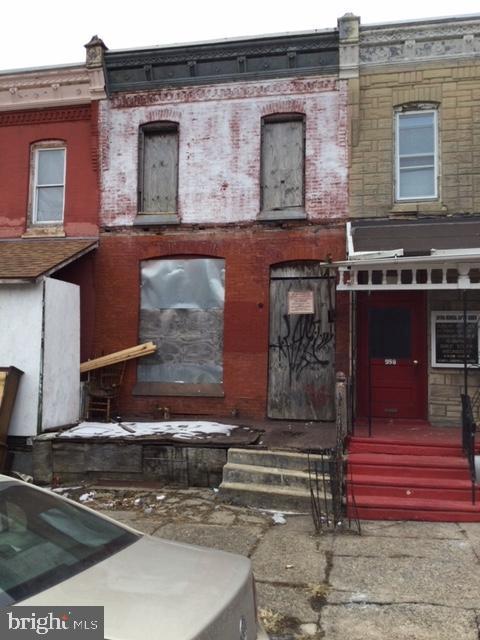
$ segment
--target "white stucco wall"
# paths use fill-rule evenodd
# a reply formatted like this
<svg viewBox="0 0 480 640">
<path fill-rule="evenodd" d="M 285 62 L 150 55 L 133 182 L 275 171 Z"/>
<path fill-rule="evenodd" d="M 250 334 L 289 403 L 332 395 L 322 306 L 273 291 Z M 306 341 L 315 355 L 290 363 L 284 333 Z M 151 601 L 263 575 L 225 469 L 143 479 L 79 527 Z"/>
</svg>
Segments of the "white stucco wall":
<svg viewBox="0 0 480 640">
<path fill-rule="evenodd" d="M 79 419 L 80 367 L 80 290 L 78 286 L 58 280 L 47 278 L 45 282 L 45 324 L 42 411 L 42 429 L 59 426 L 75 422 Z"/>
<path fill-rule="evenodd" d="M 347 84 L 332 77 L 309 77 L 161 90 L 147 93 L 123 94 L 100 103 L 100 143 L 102 163 L 101 214 L 102 223 L 111 226 L 132 224 L 137 213 L 138 145 L 139 126 L 148 122 L 166 120 L 177 122 L 179 126 L 179 158 L 178 213 L 183 223 L 238 223 L 255 221 L 260 211 L 260 146 L 262 117 L 274 113 L 304 113 L 306 122 L 305 176 L 305 207 L 308 218 L 313 221 L 343 218 L 347 213 Z"/>
<path fill-rule="evenodd" d="M 10 426 L 9 435 L 26 436 L 36 435 L 37 431 L 41 345 L 43 284 L 33 285 L 0 285 L 0 366 L 15 366 L 25 372 L 21 379 Z"/>
</svg>

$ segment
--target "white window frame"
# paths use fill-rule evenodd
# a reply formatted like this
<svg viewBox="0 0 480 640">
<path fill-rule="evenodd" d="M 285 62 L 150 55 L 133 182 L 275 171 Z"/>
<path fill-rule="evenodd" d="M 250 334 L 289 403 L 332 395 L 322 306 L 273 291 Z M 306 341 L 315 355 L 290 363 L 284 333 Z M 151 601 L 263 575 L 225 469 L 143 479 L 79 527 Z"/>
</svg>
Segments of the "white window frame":
<svg viewBox="0 0 480 640">
<path fill-rule="evenodd" d="M 66 145 L 62 142 L 49 142 L 36 145 L 32 148 L 33 158 L 33 169 L 32 198 L 32 224 L 37 225 L 62 225 L 64 220 L 65 198 L 66 169 L 67 159 L 67 150 Z M 64 150 L 63 183 L 38 185 L 38 170 L 40 153 L 55 150 Z M 61 218 L 54 220 L 37 220 L 38 194 L 38 190 L 44 187 L 62 187 L 63 192 L 61 214 Z"/>
<path fill-rule="evenodd" d="M 463 311 L 459 310 L 445 310 L 441 311 L 431 311 L 431 366 L 438 368 L 461 369 L 464 365 L 461 363 L 449 363 L 437 362 L 436 345 L 436 327 L 437 323 L 459 322 L 463 322 Z M 479 352 L 480 350 L 480 312 L 476 311 L 469 312 L 467 314 L 467 321 L 470 323 L 477 321 L 478 343 Z M 477 356 L 477 363 L 467 363 L 468 369 L 475 369 L 479 368 L 480 362 L 480 353 Z M 448 320 L 445 316 L 449 316 Z"/>
<path fill-rule="evenodd" d="M 439 198 L 438 177 L 438 168 L 439 164 L 438 159 L 438 109 L 410 109 L 412 110 L 397 111 L 395 115 L 395 201 L 402 202 L 425 200 L 435 200 Z M 401 173 L 400 168 L 400 117 L 405 116 L 419 114 L 425 115 L 428 114 L 433 114 L 434 144 L 433 152 L 434 160 L 433 168 L 434 172 L 434 194 L 429 194 L 419 195 L 412 197 L 400 196 L 400 177 Z M 430 154 L 417 154 L 409 157 L 418 157 L 422 155 L 432 155 Z M 426 168 L 430 168 L 431 165 L 426 165 Z M 422 168 L 421 166 L 414 169 Z"/>
</svg>

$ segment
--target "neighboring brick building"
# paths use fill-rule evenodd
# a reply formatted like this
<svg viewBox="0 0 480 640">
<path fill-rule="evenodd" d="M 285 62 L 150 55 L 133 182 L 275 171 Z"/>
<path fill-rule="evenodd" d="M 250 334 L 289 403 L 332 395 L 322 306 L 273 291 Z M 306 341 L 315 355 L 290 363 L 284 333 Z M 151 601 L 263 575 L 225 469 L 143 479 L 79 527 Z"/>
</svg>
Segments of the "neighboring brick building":
<svg viewBox="0 0 480 640">
<path fill-rule="evenodd" d="M 22 439 L 46 428 L 71 423 L 79 418 L 79 382 L 80 336 L 82 357 L 91 356 L 94 318 L 94 275 L 92 254 L 98 239 L 99 178 L 98 163 L 98 101 L 105 96 L 100 41 L 94 39 L 87 46 L 87 64 L 0 72 L 0 180 L 2 197 L 0 205 L 0 366 L 15 366 L 23 371 L 18 398 L 10 425 L 10 435 Z"/>
<path fill-rule="evenodd" d="M 357 319 L 355 354 L 358 415 L 388 418 L 427 418 L 435 424 L 460 424 L 460 394 L 464 389 L 463 352 L 463 303 L 470 313 L 468 328 L 469 363 L 478 368 L 478 312 L 480 308 L 478 261 L 480 254 L 480 16 L 360 27 L 357 18 L 350 16 L 342 36 L 341 56 L 350 61 L 349 99 L 352 139 L 351 149 L 349 214 L 352 222 L 348 231 L 350 263 L 338 289 L 356 291 Z M 470 390 L 473 394 L 480 381 L 477 371 L 469 370 Z"/>
<path fill-rule="evenodd" d="M 348 317 L 337 301 L 337 323 L 334 315 L 335 297 L 333 276 L 321 263 L 344 258 L 344 223 L 347 212 L 347 85 L 338 76 L 338 32 L 332 31 L 131 51 L 106 51 L 105 62 L 109 100 L 101 104 L 100 123 L 102 182 L 100 247 L 97 256 L 97 303 L 95 344 L 97 353 L 117 350 L 150 339 L 158 344 L 157 354 L 128 364 L 119 410 L 123 415 L 160 416 L 166 406 L 171 413 L 332 421 L 335 367 L 347 368 Z"/>
</svg>

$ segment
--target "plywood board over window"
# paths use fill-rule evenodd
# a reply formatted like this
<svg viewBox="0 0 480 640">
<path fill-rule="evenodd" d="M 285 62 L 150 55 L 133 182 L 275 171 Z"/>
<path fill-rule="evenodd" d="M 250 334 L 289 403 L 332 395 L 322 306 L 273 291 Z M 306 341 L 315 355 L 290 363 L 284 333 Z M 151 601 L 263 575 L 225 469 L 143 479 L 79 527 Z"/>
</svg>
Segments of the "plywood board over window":
<svg viewBox="0 0 480 640">
<path fill-rule="evenodd" d="M 262 123 L 261 180 L 262 192 L 261 213 L 260 218 L 268 219 L 305 217 L 304 206 L 304 169 L 305 147 L 305 125 L 304 116 L 297 114 L 282 114 L 264 118 Z"/>
<path fill-rule="evenodd" d="M 150 260 L 141 263 L 140 339 L 154 342 L 157 346 L 156 352 L 142 359 L 137 368 L 138 380 L 135 392 L 145 395 L 223 395 L 223 324 L 225 264 L 223 259 L 215 258 L 185 258 Z"/>
<path fill-rule="evenodd" d="M 158 221 L 172 222 L 177 221 L 178 167 L 178 124 L 169 122 L 145 124 L 140 130 L 139 145 L 139 216 L 148 216 L 149 223 L 157 221 L 152 216 L 159 216 Z"/>
</svg>

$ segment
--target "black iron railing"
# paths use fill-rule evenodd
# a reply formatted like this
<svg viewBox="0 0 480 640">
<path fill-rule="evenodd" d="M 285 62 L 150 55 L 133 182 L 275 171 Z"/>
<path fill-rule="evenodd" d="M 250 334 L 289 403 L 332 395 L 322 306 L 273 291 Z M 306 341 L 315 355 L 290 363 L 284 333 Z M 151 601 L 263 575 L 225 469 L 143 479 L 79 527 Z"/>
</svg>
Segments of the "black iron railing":
<svg viewBox="0 0 480 640">
<path fill-rule="evenodd" d="M 462 414 L 462 447 L 468 461 L 472 486 L 472 504 L 475 504 L 476 500 L 476 480 L 475 457 L 475 440 L 476 424 L 473 417 L 472 402 L 470 396 L 467 394 L 461 394 Z"/>
</svg>

